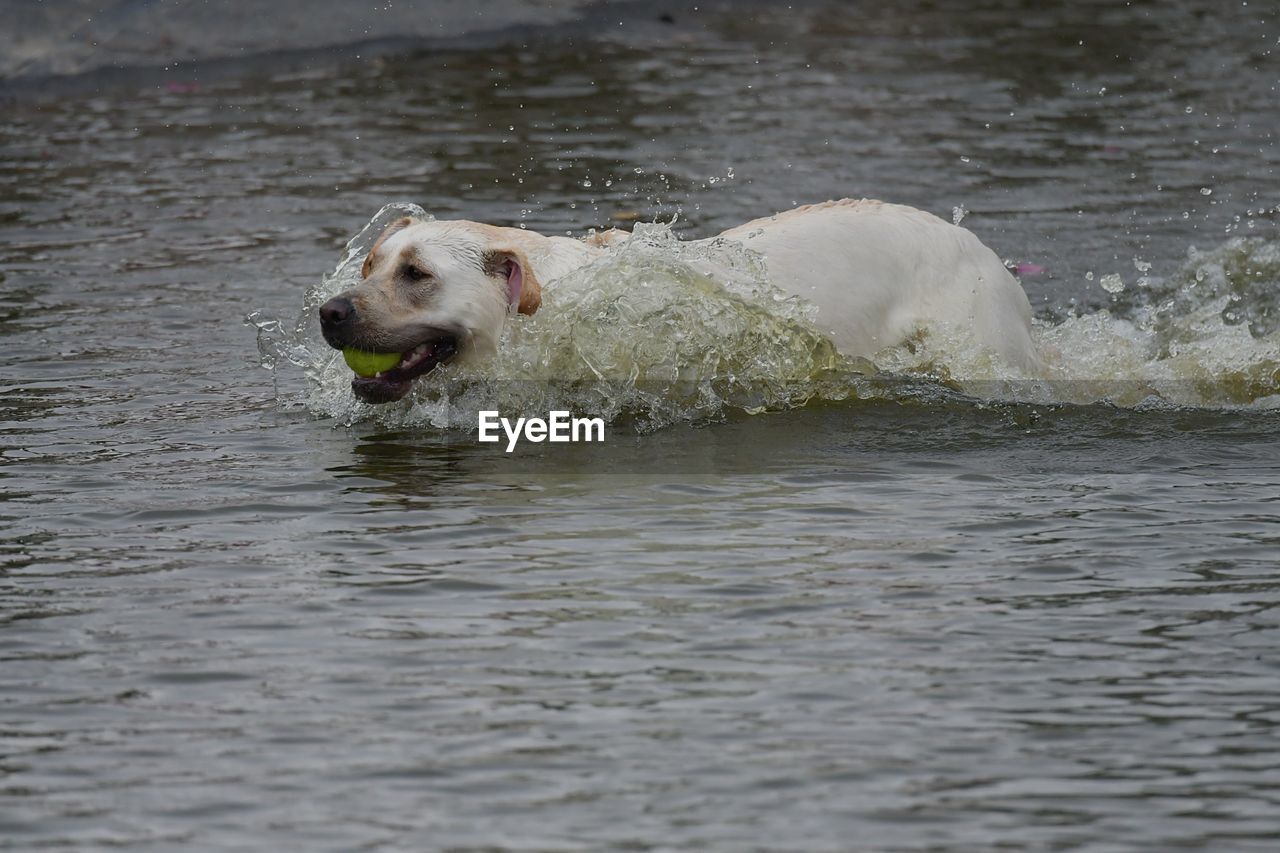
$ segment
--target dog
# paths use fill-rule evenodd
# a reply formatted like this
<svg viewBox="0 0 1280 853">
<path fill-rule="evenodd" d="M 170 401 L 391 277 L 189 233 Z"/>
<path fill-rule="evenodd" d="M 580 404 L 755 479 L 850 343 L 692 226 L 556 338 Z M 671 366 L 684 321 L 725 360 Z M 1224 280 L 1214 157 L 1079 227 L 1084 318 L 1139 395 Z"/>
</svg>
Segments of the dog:
<svg viewBox="0 0 1280 853">
<path fill-rule="evenodd" d="M 729 229 L 712 240 L 730 241 L 760 255 L 770 283 L 817 306 L 816 325 L 845 356 L 870 358 L 885 348 L 903 343 L 924 331 L 944 329 L 961 332 L 1023 376 L 1040 374 L 1041 364 L 1031 336 L 1031 309 L 1024 291 L 997 256 L 969 231 L 914 208 L 871 200 L 843 200 L 804 206 Z M 582 239 L 541 235 L 531 231 L 466 221 L 424 221 L 406 217 L 391 223 L 373 244 L 362 266 L 362 282 L 324 303 L 318 310 L 323 337 L 334 348 L 401 354 L 397 365 L 373 376 L 357 376 L 351 385 L 356 396 L 367 403 L 389 403 L 405 397 L 415 379 L 452 360 L 481 357 L 496 351 L 504 323 L 512 314 L 535 314 L 544 289 L 630 237 L 616 229 Z M 713 279 L 724 272 L 707 269 Z"/>
</svg>

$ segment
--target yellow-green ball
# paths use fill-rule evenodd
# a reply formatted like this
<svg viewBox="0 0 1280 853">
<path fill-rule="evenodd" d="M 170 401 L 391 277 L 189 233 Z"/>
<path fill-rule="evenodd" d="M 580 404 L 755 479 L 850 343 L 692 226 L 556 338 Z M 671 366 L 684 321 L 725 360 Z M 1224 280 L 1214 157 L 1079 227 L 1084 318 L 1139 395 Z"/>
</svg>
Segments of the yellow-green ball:
<svg viewBox="0 0 1280 853">
<path fill-rule="evenodd" d="M 401 353 L 385 353 L 365 351 L 353 348 L 344 348 L 342 352 L 347 365 L 358 375 L 364 377 L 372 377 L 379 373 L 395 367 L 401 359 Z"/>
</svg>

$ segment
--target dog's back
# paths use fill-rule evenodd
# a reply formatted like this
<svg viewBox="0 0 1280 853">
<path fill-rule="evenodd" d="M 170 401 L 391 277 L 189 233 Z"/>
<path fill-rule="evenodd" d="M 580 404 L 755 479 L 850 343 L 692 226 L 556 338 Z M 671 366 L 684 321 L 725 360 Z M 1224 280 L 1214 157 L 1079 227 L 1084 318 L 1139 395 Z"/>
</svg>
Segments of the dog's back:
<svg viewBox="0 0 1280 853">
<path fill-rule="evenodd" d="M 802 207 L 747 223 L 724 232 L 719 238 L 738 242 L 762 255 L 773 284 L 818 306 L 818 325 L 846 355 L 869 357 L 922 331 L 941 330 L 972 336 L 974 343 L 998 353 L 1011 367 L 1036 376 L 1042 370 L 1030 333 L 1031 310 L 1026 295 L 998 257 L 969 231 L 914 208 L 867 200 L 842 200 Z"/>
</svg>

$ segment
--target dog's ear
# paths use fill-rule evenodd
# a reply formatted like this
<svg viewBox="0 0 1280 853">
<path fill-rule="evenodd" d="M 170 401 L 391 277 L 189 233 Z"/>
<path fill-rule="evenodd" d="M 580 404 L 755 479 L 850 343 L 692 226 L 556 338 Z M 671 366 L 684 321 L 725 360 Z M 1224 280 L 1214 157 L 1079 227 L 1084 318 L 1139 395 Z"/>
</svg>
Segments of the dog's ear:
<svg viewBox="0 0 1280 853">
<path fill-rule="evenodd" d="M 539 308 L 541 300 L 541 285 L 532 268 L 524 251 L 515 246 L 503 246 L 487 251 L 484 256 L 484 267 L 486 274 L 504 279 L 507 286 L 507 297 L 510 310 L 531 316 Z"/>
<path fill-rule="evenodd" d="M 375 242 L 364 260 L 361 271 L 362 278 L 367 278 L 372 271 L 375 255 L 383 242 L 395 233 L 413 224 L 417 220 L 407 216 L 396 220 L 387 226 Z"/>
</svg>

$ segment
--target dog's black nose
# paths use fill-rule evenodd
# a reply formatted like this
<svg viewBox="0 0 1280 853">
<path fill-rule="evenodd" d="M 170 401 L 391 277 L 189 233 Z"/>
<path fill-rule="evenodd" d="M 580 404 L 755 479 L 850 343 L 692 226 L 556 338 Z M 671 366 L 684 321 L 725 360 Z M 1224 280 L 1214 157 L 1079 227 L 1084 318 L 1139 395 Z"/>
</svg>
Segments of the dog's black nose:
<svg viewBox="0 0 1280 853">
<path fill-rule="evenodd" d="M 342 349 L 348 345 L 356 324 L 357 314 L 354 304 L 347 297 L 339 296 L 329 300 L 319 308 L 319 314 L 322 334 L 328 344 L 337 349 Z"/>
<path fill-rule="evenodd" d="M 319 313 L 322 326 L 331 329 L 335 329 L 350 320 L 355 315 L 355 308 L 351 301 L 344 297 L 335 297 L 323 304 L 319 309 Z"/>
</svg>

